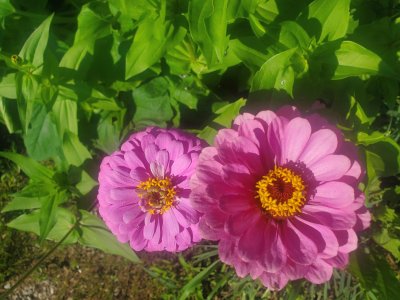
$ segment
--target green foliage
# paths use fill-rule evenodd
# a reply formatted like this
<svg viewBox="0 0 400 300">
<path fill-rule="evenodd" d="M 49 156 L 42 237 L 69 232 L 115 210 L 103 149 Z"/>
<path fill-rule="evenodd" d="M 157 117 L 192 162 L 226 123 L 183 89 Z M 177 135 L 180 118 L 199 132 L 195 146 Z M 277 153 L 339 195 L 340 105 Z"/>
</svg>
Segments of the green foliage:
<svg viewBox="0 0 400 300">
<path fill-rule="evenodd" d="M 364 241 L 372 245 L 370 253 L 358 252 L 354 257 L 354 273 L 367 293 L 363 293 L 350 277 L 337 275 L 331 286 L 312 287 L 302 294 L 302 286 L 293 284 L 282 295 L 266 291 L 250 280 L 235 281 L 234 273 L 224 269 L 225 274 L 215 274 L 223 268 L 213 260 L 199 260 L 206 265 L 188 268 L 188 285 L 179 285 L 166 275 L 160 276 L 176 290 L 178 286 L 184 287 L 176 297 L 205 299 L 224 294 L 230 286 L 233 297 L 246 299 L 276 297 L 328 299 L 329 294 L 349 298 L 361 296 L 383 298 L 398 297 L 394 288 L 394 273 L 389 271 L 383 255 L 377 255 L 377 248 L 396 261 L 394 269 L 399 270 L 399 222 L 400 118 L 399 84 L 400 80 L 400 10 L 398 1 L 322 0 L 280 1 L 276 0 L 142 0 L 134 1 L 124 0 L 44 1 L 0 0 L 0 124 L 11 134 L 9 138 L 23 141 L 26 155 L 2 151 L 0 156 L 13 161 L 30 178 L 26 187 L 15 194 L 1 212 L 15 218 L 8 223 L 10 227 L 39 234 L 40 238 L 59 241 L 69 232 L 65 243 L 79 243 L 123 256 L 136 263 L 138 259 L 128 246 L 118 243 L 100 220 L 89 212 L 95 205 L 98 166 L 102 157 L 115 151 L 129 134 L 149 126 L 176 127 L 187 129 L 212 144 L 218 129 L 229 126 L 241 110 L 253 112 L 288 104 L 310 109 L 317 98 L 327 105 L 321 112 L 335 119 L 347 138 L 357 144 L 366 169 L 365 191 L 368 205 L 374 215 L 371 233 Z M 376 267 L 376 271 L 364 270 L 365 262 Z"/>
</svg>

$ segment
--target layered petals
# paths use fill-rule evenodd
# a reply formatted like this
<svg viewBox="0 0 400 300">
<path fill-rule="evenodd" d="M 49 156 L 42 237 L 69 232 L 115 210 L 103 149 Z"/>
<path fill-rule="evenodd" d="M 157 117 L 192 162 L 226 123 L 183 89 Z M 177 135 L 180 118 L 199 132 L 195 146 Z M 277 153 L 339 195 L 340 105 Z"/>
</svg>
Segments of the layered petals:
<svg viewBox="0 0 400 300">
<path fill-rule="evenodd" d="M 200 155 L 196 172 L 191 181 L 191 200 L 194 207 L 202 214 L 200 220 L 200 234 L 203 238 L 219 241 L 219 254 L 222 261 L 234 267 L 239 277 L 250 276 L 261 281 L 267 288 L 277 290 L 282 289 L 289 281 L 304 278 L 316 284 L 322 283 L 330 279 L 334 268 L 344 268 L 348 262 L 349 253 L 357 248 L 357 232 L 369 227 L 370 215 L 364 204 L 364 196 L 357 188 L 362 177 L 363 171 L 354 146 L 344 140 L 339 130 L 317 114 L 303 116 L 297 108 L 286 106 L 276 112 L 263 111 L 255 115 L 245 113 L 234 120 L 232 128 L 220 130 L 215 139 L 215 147 L 206 147 Z"/>
<path fill-rule="evenodd" d="M 122 242 L 128 242 L 134 250 L 157 251 L 165 251 L 175 252 L 184 250 L 200 240 L 199 231 L 199 212 L 195 210 L 189 200 L 189 181 L 194 172 L 195 166 L 203 144 L 200 140 L 179 130 L 168 130 L 153 127 L 131 135 L 118 151 L 104 158 L 100 167 L 98 200 L 100 214 L 114 235 Z"/>
</svg>

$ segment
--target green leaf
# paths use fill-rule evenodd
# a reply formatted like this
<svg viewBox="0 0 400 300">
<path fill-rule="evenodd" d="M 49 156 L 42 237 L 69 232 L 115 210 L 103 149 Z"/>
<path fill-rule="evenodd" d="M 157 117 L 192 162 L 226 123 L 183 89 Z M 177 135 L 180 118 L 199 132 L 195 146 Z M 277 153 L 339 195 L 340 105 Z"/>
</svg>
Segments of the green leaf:
<svg viewBox="0 0 400 300">
<path fill-rule="evenodd" d="M 162 127 L 166 127 L 166 122 L 171 120 L 173 116 L 173 113 L 170 102 L 169 87 L 169 82 L 166 78 L 158 77 L 135 89 L 132 93 L 136 107 L 136 111 L 133 120 L 138 128 L 142 128 L 151 125 L 156 125 Z"/>
<path fill-rule="evenodd" d="M 77 135 L 76 134 L 69 131 L 65 131 L 64 133 L 63 142 L 63 151 L 66 159 L 69 164 L 76 166 L 80 166 L 86 159 L 90 159 L 91 158 L 91 154 L 90 153 L 87 149 L 80 141 Z"/>
<path fill-rule="evenodd" d="M 15 77 L 15 73 L 10 73 L 3 77 L 0 83 L 0 96 L 3 97 L 12 99 L 16 99 L 17 98 L 16 87 Z"/>
<path fill-rule="evenodd" d="M 20 154 L 8 152 L 0 152 L 0 156 L 8 159 L 12 161 L 18 165 L 27 176 L 34 180 L 39 181 L 49 182 L 53 182 L 52 178 L 54 174 L 54 172 L 47 168 L 31 158 L 20 155 Z"/>
<path fill-rule="evenodd" d="M 0 120 L 2 120 L 6 126 L 9 133 L 13 133 L 20 129 L 21 129 L 21 123 L 20 125 L 18 110 L 17 103 L 15 100 L 7 99 L 0 97 Z"/>
<path fill-rule="evenodd" d="M 63 136 L 65 131 L 67 130 L 72 133 L 78 134 L 78 130 L 77 107 L 77 102 L 73 100 L 68 99 L 62 96 L 59 96 L 52 107 L 52 111 L 55 118 L 54 119 L 58 132 L 59 136 Z"/>
<path fill-rule="evenodd" d="M 56 193 L 47 197 L 42 200 L 43 202 L 40 208 L 39 217 L 39 234 L 41 243 L 45 239 L 46 239 L 49 233 L 56 223 L 57 219 L 57 208 L 60 202 L 62 197 L 66 197 L 64 193 Z"/>
<path fill-rule="evenodd" d="M 373 234 L 373 238 L 375 242 L 388 251 L 398 260 L 400 260 L 400 242 L 399 238 L 391 234 L 387 228 L 383 228 L 382 230 Z"/>
<path fill-rule="evenodd" d="M 26 41 L 21 50 L 19 56 L 25 61 L 29 61 L 34 67 L 39 67 L 43 65 L 45 49 L 46 49 L 49 37 L 49 32 L 50 26 L 53 16 L 53 14 L 44 20 L 41 24 L 30 36 Z"/>
<path fill-rule="evenodd" d="M 154 64 L 159 61 L 166 51 L 167 47 L 172 47 L 181 42 L 186 34 L 186 29 L 178 25 L 165 20 L 163 13 L 155 19 L 149 17 L 140 23 L 133 41 L 126 55 L 126 67 L 125 78 L 128 79 L 144 71 Z"/>
<path fill-rule="evenodd" d="M 333 78 L 334 80 L 346 78 L 351 76 L 370 75 L 377 75 L 396 78 L 398 76 L 378 55 L 358 44 L 351 41 L 343 41 L 335 52 L 335 57 L 337 62 L 337 66 L 334 72 Z"/>
<path fill-rule="evenodd" d="M 359 250 L 351 255 L 350 270 L 351 273 L 358 278 L 364 289 L 371 292 L 376 295 L 378 299 L 386 300 L 399 299 L 400 297 L 400 284 L 391 268 L 383 256 L 376 253 L 376 250 L 370 249 L 370 253 L 366 254 L 362 249 Z"/>
<path fill-rule="evenodd" d="M 110 35 L 111 33 L 111 20 L 108 20 L 90 7 L 90 2 L 89 4 L 83 5 L 78 17 L 78 27 L 75 36 L 73 46 L 69 48 L 60 61 L 60 67 L 76 70 L 80 68 L 82 62 L 88 53 L 93 55 L 96 41 Z M 98 6 L 98 10 L 100 13 L 102 9 L 107 10 L 106 4 L 101 4 L 97 1 Z"/>
<path fill-rule="evenodd" d="M 48 113 L 44 105 L 36 105 L 32 116 L 31 127 L 27 131 L 26 135 L 24 135 L 24 142 L 28 152 L 29 156 L 37 160 L 43 160 L 48 159 L 55 156 L 59 154 L 61 147 L 61 139 L 58 134 L 56 126 L 54 122 L 54 116 L 50 113 Z"/>
<path fill-rule="evenodd" d="M 86 195 L 87 194 L 97 185 L 98 185 L 97 181 L 94 180 L 86 171 L 82 170 L 81 177 L 79 183 L 77 183 L 76 187 L 82 195 Z"/>
<path fill-rule="evenodd" d="M 310 45 L 311 40 L 306 31 L 297 23 L 293 21 L 285 21 L 280 24 L 279 38 L 278 39 L 281 44 L 285 45 L 288 49 L 298 47 L 302 49 L 308 49 Z"/>
<path fill-rule="evenodd" d="M 159 5 L 159 1 L 137 0 L 133 1 L 129 0 L 109 0 L 110 8 L 114 15 L 119 13 L 135 20 L 139 20 L 144 16 L 156 16 L 159 12 L 160 8 Z"/>
<path fill-rule="evenodd" d="M 140 261 L 134 251 L 130 248 L 128 244 L 124 244 L 119 242 L 114 235 L 110 233 L 102 221 L 96 216 L 84 210 L 80 210 L 81 215 L 82 213 L 82 218 L 80 222 L 80 228 L 82 233 L 80 239 L 79 237 L 79 242 L 83 245 L 96 248 L 108 253 L 122 256 L 135 263 L 139 263 Z"/>
<path fill-rule="evenodd" d="M 226 127 L 230 127 L 233 120 L 239 113 L 241 108 L 246 104 L 246 99 L 241 98 L 236 101 L 232 103 L 227 103 L 219 104 L 219 107 L 215 109 L 215 113 L 218 115 L 213 121 L 213 123 Z M 210 126 L 206 126 L 198 135 L 198 137 L 205 140 L 210 144 L 212 144 L 215 137 L 217 133 L 217 129 Z"/>
<path fill-rule="evenodd" d="M 207 275 L 208 277 L 213 270 L 217 267 L 219 262 L 221 261 L 217 260 L 210 265 L 204 269 L 199 273 L 192 279 L 187 283 L 185 285 L 180 291 L 180 295 L 178 298 L 179 300 L 183 300 L 188 298 L 205 279 L 206 281 Z"/>
<path fill-rule="evenodd" d="M 312 2 L 307 8 L 307 20 L 310 31 L 312 33 L 318 37 L 318 42 L 321 42 L 325 40 L 330 41 L 344 37 L 347 31 L 350 15 L 350 0 L 317 0 Z"/>
<path fill-rule="evenodd" d="M 0 21 L 1 21 L 7 16 L 12 14 L 15 10 L 11 3 L 10 4 L 10 0 L 0 0 Z"/>
<path fill-rule="evenodd" d="M 374 132 L 371 134 L 360 132 L 357 136 L 358 143 L 366 146 L 365 155 L 366 153 L 367 171 L 367 175 L 370 183 L 375 177 L 388 176 L 392 176 L 397 174 L 400 167 L 400 147 L 393 139 L 378 132 Z"/>
<path fill-rule="evenodd" d="M 58 207 L 56 211 L 57 216 L 56 223 L 48 234 L 47 239 L 55 241 L 60 241 L 70 229 L 74 226 L 76 222 L 76 218 L 73 213 L 68 210 L 64 208 Z M 25 214 L 21 215 L 7 224 L 7 226 L 16 229 L 23 231 L 32 232 L 38 235 L 40 231 L 39 224 L 40 214 L 39 209 L 29 214 Z M 73 230 L 69 235 L 64 241 L 63 244 L 72 244 L 78 242 L 79 234 L 77 230 Z"/>
<path fill-rule="evenodd" d="M 193 39 L 200 47 L 209 65 L 213 65 L 223 60 L 228 42 L 228 37 L 226 36 L 227 24 L 227 8 L 228 0 L 222 0 L 218 1 L 214 0 L 193 0 L 189 2 L 189 22 L 190 32 Z"/>
<path fill-rule="evenodd" d="M 49 195 L 55 193 L 55 186 L 50 184 L 46 182 L 34 182 L 34 181 L 25 186 L 23 190 L 16 193 L 12 195 L 12 199 L 2 210 L 2 212 L 5 212 L 19 210 L 24 210 L 40 208 L 45 198 L 49 197 Z"/>
<path fill-rule="evenodd" d="M 293 48 L 280 53 L 275 55 L 269 59 L 263 64 L 261 68 L 255 75 L 252 82 L 251 91 L 265 90 L 269 90 L 274 89 L 278 91 L 283 90 L 287 92 L 291 96 L 293 96 L 292 92 L 295 75 L 293 67 L 292 57 L 296 54 L 297 48 Z"/>
<path fill-rule="evenodd" d="M 31 74 L 17 73 L 16 76 L 17 100 L 19 114 L 21 123 L 25 133 L 28 129 L 28 127 L 31 120 L 34 104 L 36 97 L 39 85 L 37 80 L 35 76 Z"/>
<path fill-rule="evenodd" d="M 101 114 L 101 118 L 98 124 L 97 128 L 98 138 L 96 141 L 96 147 L 109 154 L 110 154 L 119 148 L 122 136 L 123 125 L 123 121 L 125 114 L 126 110 L 124 109 L 119 111 L 114 112 L 110 111 L 105 111 Z"/>
</svg>

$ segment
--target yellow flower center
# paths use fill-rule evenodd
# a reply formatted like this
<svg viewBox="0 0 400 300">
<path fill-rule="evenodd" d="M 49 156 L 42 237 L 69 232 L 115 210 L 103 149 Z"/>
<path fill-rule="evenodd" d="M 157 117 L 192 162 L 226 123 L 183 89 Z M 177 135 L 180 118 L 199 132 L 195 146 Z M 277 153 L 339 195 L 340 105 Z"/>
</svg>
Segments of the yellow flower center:
<svg viewBox="0 0 400 300">
<path fill-rule="evenodd" d="M 290 217 L 301 212 L 301 210 L 306 201 L 307 187 L 301 176 L 297 174 L 290 169 L 285 167 L 279 167 L 275 166 L 275 168 L 271 170 L 256 183 L 257 195 L 255 196 L 259 201 L 261 206 L 264 211 L 274 218 L 278 219 L 282 219 Z"/>
<path fill-rule="evenodd" d="M 163 179 L 151 178 L 147 180 L 142 182 L 136 187 L 137 193 L 140 199 L 139 204 L 143 210 L 148 212 L 151 214 L 162 214 L 169 210 L 169 209 L 173 204 L 175 199 L 176 191 L 169 178 L 167 177 Z"/>
</svg>

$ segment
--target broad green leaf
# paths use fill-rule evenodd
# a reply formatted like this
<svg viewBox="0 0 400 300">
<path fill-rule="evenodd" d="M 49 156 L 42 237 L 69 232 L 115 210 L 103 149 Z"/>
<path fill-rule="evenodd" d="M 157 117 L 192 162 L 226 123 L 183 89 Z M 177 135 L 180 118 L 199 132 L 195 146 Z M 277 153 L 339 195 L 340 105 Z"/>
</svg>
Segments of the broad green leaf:
<svg viewBox="0 0 400 300">
<path fill-rule="evenodd" d="M 86 171 L 82 170 L 80 182 L 76 184 L 76 187 L 82 195 L 86 195 L 87 194 L 98 184 Z"/>
<path fill-rule="evenodd" d="M 186 34 L 186 29 L 185 29 L 177 24 L 174 24 L 166 20 L 162 14 L 155 19 L 149 17 L 140 23 L 132 43 L 126 56 L 126 67 L 125 78 L 128 79 L 144 71 L 154 64 L 159 61 L 166 51 L 167 47 L 172 47 L 181 42 Z"/>
<path fill-rule="evenodd" d="M 15 12 L 15 9 L 10 2 L 10 0 L 0 0 L 0 20 L 1 22 L 4 18 L 5 17 Z"/>
<path fill-rule="evenodd" d="M 31 120 L 34 104 L 38 90 L 39 84 L 36 77 L 31 74 L 17 73 L 16 76 L 17 99 L 18 109 L 19 114 L 21 123 L 23 127 L 24 132 L 27 131 Z"/>
<path fill-rule="evenodd" d="M 60 203 L 65 196 L 65 192 L 60 192 L 53 194 L 46 197 L 42 199 L 42 204 L 39 211 L 39 234 L 41 243 L 45 238 L 46 239 L 49 233 L 56 223 L 57 221 L 57 208 Z"/>
<path fill-rule="evenodd" d="M 101 118 L 98 124 L 97 128 L 98 138 L 96 141 L 96 147 L 100 149 L 106 153 L 110 154 L 115 151 L 119 148 L 122 136 L 123 122 L 126 110 L 124 109 L 119 111 L 114 112 L 110 111 L 105 111 L 101 114 Z"/>
<path fill-rule="evenodd" d="M 75 134 L 78 134 L 78 130 L 77 107 L 77 102 L 73 100 L 68 99 L 62 96 L 59 96 L 52 107 L 52 111 L 54 116 L 54 120 L 57 127 L 58 133 L 61 138 L 66 130 Z"/>
<path fill-rule="evenodd" d="M 258 49 L 252 48 L 251 46 L 258 42 L 255 38 L 250 38 L 253 39 L 249 43 L 245 43 L 238 39 L 234 39 L 229 41 L 229 47 L 235 54 L 245 65 L 251 69 L 257 70 L 268 60 L 268 55 L 262 51 Z"/>
<path fill-rule="evenodd" d="M 377 75 L 396 78 L 398 76 L 378 55 L 358 44 L 351 41 L 343 41 L 335 52 L 335 57 L 337 62 L 337 66 L 332 79 L 343 79 L 351 76 L 370 75 Z"/>
<path fill-rule="evenodd" d="M 393 236 L 386 227 L 381 230 L 373 234 L 373 238 L 375 242 L 388 251 L 398 260 L 400 260 L 400 241 L 399 237 Z"/>
<path fill-rule="evenodd" d="M 28 184 L 24 189 L 12 195 L 12 199 L 2 210 L 2 212 L 12 211 L 19 210 L 24 210 L 40 208 L 45 198 L 49 197 L 50 195 L 55 193 L 55 186 L 46 182 L 35 182 L 33 181 Z"/>
<path fill-rule="evenodd" d="M 111 234 L 103 222 L 96 216 L 84 210 L 80 210 L 82 217 L 80 224 L 80 229 L 82 233 L 80 239 L 79 237 L 79 242 L 83 245 L 96 248 L 108 253 L 122 256 L 135 263 L 139 263 L 140 261 L 134 251 L 130 248 L 128 244 L 124 244 L 118 241 L 115 236 Z"/>
<path fill-rule="evenodd" d="M 295 76 L 295 72 L 293 68 L 293 63 L 292 58 L 295 54 L 298 48 L 293 48 L 280 53 L 274 56 L 269 59 L 263 64 L 261 68 L 255 75 L 252 82 L 251 91 L 268 90 L 274 89 L 278 91 L 283 90 L 287 92 L 291 97 L 292 95 L 293 85 Z"/>
<path fill-rule="evenodd" d="M 218 1 L 214 0 L 193 0 L 189 2 L 189 15 L 188 17 L 189 21 L 190 33 L 193 39 L 200 47 L 209 65 L 213 65 L 223 61 L 228 42 L 228 37 L 226 36 L 227 24 L 227 8 L 228 0 L 222 0 Z"/>
<path fill-rule="evenodd" d="M 36 105 L 33 114 L 31 122 L 31 127 L 27 131 L 27 132 L 24 136 L 24 142 L 28 152 L 29 156 L 37 160 L 43 160 L 48 159 L 54 156 L 58 155 L 61 149 L 61 138 L 58 134 L 56 126 L 54 122 L 54 116 L 50 113 L 48 113 L 45 106 L 41 105 Z"/>
<path fill-rule="evenodd" d="M 279 38 L 278 39 L 280 43 L 284 45 L 288 48 L 293 48 L 298 47 L 301 49 L 307 49 L 310 45 L 311 40 L 306 31 L 297 23 L 293 21 L 285 21 L 280 24 Z"/>
<path fill-rule="evenodd" d="M 260 18 L 263 21 L 267 23 L 271 23 L 272 22 L 276 19 L 280 12 L 279 4 L 278 4 L 277 0 L 272 0 L 268 1 L 259 1 L 258 5 L 256 9 L 256 13 L 255 16 Z"/>
<path fill-rule="evenodd" d="M 318 37 L 318 41 L 321 42 L 325 40 L 330 41 L 344 37 L 347 31 L 350 15 L 350 0 L 315 0 L 306 8 L 307 14 L 306 16 L 310 33 L 312 33 Z"/>
<path fill-rule="evenodd" d="M 165 127 L 167 122 L 171 120 L 173 116 L 173 113 L 170 102 L 169 88 L 169 84 L 168 80 L 162 77 L 159 77 L 154 79 L 134 90 L 132 93 L 136 107 L 136 111 L 133 120 L 135 123 L 136 127 L 141 128 L 151 125 L 156 125 L 161 127 Z"/>
<path fill-rule="evenodd" d="M 12 99 L 16 99 L 17 97 L 16 86 L 15 77 L 15 73 L 10 73 L 3 77 L 0 83 L 0 96 L 3 97 Z"/>
<path fill-rule="evenodd" d="M 365 290 L 369 291 L 376 295 L 378 299 L 386 300 L 399 299 L 400 297 L 400 284 L 393 271 L 383 256 L 377 253 L 376 250 L 370 249 L 372 251 L 368 254 L 366 254 L 361 247 L 359 250 L 351 255 L 350 272 L 355 275 Z"/>
<path fill-rule="evenodd" d="M 21 50 L 19 56 L 25 61 L 27 61 L 37 68 L 42 66 L 44 61 L 44 55 L 47 45 L 49 37 L 49 32 L 50 26 L 53 16 L 53 14 L 43 21 L 39 27 L 34 31 L 26 41 Z"/>
<path fill-rule="evenodd" d="M 56 211 L 57 217 L 55 224 L 47 236 L 47 239 L 55 241 L 60 241 L 76 223 L 76 218 L 73 213 L 66 209 L 58 207 Z M 39 225 L 40 214 L 39 209 L 29 214 L 23 214 L 18 217 L 7 224 L 7 226 L 18 230 L 32 232 L 38 235 L 40 234 L 40 230 Z M 63 244 L 72 244 L 77 242 L 79 237 L 79 232 L 76 230 L 72 230 L 68 237 L 64 240 Z"/>
<path fill-rule="evenodd" d="M 188 298 L 202 282 L 206 280 L 207 276 L 209 276 L 212 271 L 217 267 L 220 262 L 221 261 L 217 260 L 210 265 L 204 269 L 199 273 L 192 279 L 187 283 L 185 285 L 180 291 L 180 295 L 178 298 L 179 300 L 183 300 Z"/>
<path fill-rule="evenodd" d="M 69 131 L 65 131 L 64 133 L 63 140 L 63 151 L 66 159 L 69 164 L 76 166 L 80 166 L 86 159 L 90 159 L 91 158 L 91 154 L 90 153 L 87 149 L 80 141 L 77 135 L 76 134 Z"/>
<path fill-rule="evenodd" d="M 111 34 L 111 20 L 109 21 L 91 8 L 89 3 L 85 5 L 83 5 L 78 17 L 78 26 L 73 44 L 64 55 L 60 62 L 60 67 L 76 70 L 80 68 L 82 62 L 87 55 L 87 53 L 93 54 L 96 41 Z M 106 4 L 99 4 L 99 11 L 103 8 L 107 8 Z"/>
<path fill-rule="evenodd" d="M 0 97 L 0 120 L 2 120 L 10 133 L 13 133 L 22 128 L 19 119 L 18 109 L 17 102 L 14 100 L 4 98 Z"/>
<path fill-rule="evenodd" d="M 233 22 L 238 18 L 246 18 L 250 16 L 248 15 L 254 13 L 257 7 L 259 1 L 257 0 L 230 0 L 229 2 L 228 0 L 227 14 L 227 18 L 228 22 Z"/>
<path fill-rule="evenodd" d="M 213 121 L 213 123 L 226 127 L 230 127 L 232 122 L 236 117 L 239 113 L 240 109 L 246 104 L 246 99 L 241 98 L 236 101 L 232 103 L 225 104 L 225 103 L 216 108 L 214 112 L 218 115 Z M 198 137 L 207 141 L 211 146 L 217 133 L 217 129 L 210 126 L 206 126 L 203 130 L 198 133 Z"/>
<path fill-rule="evenodd" d="M 36 181 L 53 182 L 52 178 L 54 174 L 54 172 L 39 163 L 31 158 L 20 155 L 20 154 L 8 152 L 0 152 L 0 156 L 8 159 L 12 161 L 18 165 L 27 176 Z"/>
<path fill-rule="evenodd" d="M 133 1 L 129 0 L 109 0 L 110 9 L 114 15 L 120 13 L 129 17 L 135 20 L 139 20 L 144 16 L 156 16 L 159 12 L 160 9 L 159 4 L 160 1 L 154 0 L 137 0 Z"/>
<path fill-rule="evenodd" d="M 77 29 L 74 41 L 74 47 L 77 45 L 85 45 L 89 52 L 93 54 L 94 45 L 96 40 L 105 37 L 111 33 L 111 22 L 107 21 L 104 17 L 100 15 L 91 8 L 89 4 L 85 4 L 82 8 L 79 14 L 78 19 L 78 29 Z M 106 6 L 104 4 L 104 9 Z"/>
</svg>

